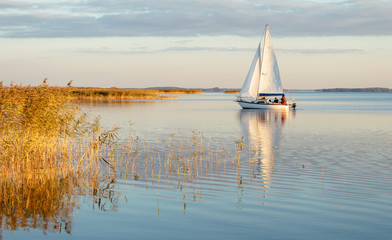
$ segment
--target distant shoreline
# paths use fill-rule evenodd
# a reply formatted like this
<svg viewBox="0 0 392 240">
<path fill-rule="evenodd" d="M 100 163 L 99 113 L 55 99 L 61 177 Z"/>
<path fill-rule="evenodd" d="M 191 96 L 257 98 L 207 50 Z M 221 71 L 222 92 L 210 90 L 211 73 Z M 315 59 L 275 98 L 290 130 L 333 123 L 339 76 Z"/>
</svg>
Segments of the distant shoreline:
<svg viewBox="0 0 392 240">
<path fill-rule="evenodd" d="M 141 90 L 156 91 L 160 93 L 173 94 L 193 94 L 203 92 L 222 92 L 232 94 L 238 93 L 242 90 L 239 88 L 222 88 L 218 87 L 208 88 L 187 88 L 168 86 L 158 87 L 134 88 L 121 88 L 113 87 L 109 88 L 99 87 L 71 87 L 75 90 L 80 90 L 87 91 L 91 90 L 104 91 L 102 90 L 109 91 L 119 91 L 123 90 L 128 91 L 136 91 Z M 284 92 L 392 92 L 392 88 L 372 87 L 366 88 L 334 88 L 312 89 L 284 89 Z M 0 88 L 6 87 L 0 81 Z"/>
<path fill-rule="evenodd" d="M 392 89 L 388 88 L 372 87 L 368 87 L 370 88 L 336 88 L 316 89 L 284 89 L 285 92 L 392 92 Z M 236 88 L 223 88 L 216 87 L 212 88 L 188 88 L 194 90 L 199 90 L 205 92 L 238 92 L 242 89 Z M 164 89 L 170 89 L 170 87 L 164 87 Z M 154 87 L 154 89 L 159 89 L 159 87 Z"/>
<path fill-rule="evenodd" d="M 386 88 L 372 87 L 374 88 L 337 88 L 321 89 L 315 91 L 328 92 L 392 92 L 392 89 Z"/>
<path fill-rule="evenodd" d="M 285 92 L 392 92 L 392 89 L 388 88 L 373 87 L 369 87 L 367 88 L 336 88 L 314 89 L 284 89 Z M 238 92 L 242 89 L 238 88 L 221 88 L 217 87 L 211 88 L 189 88 L 169 87 L 151 87 L 145 89 L 185 89 L 198 90 L 204 92 Z"/>
</svg>

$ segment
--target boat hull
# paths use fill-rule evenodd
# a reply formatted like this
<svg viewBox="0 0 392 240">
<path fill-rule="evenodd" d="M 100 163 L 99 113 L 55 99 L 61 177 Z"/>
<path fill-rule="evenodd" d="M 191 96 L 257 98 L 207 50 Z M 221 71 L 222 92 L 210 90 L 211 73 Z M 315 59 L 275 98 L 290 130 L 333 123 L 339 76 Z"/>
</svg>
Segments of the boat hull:
<svg viewBox="0 0 392 240">
<path fill-rule="evenodd" d="M 290 105 L 288 104 L 284 104 L 266 103 L 257 103 L 251 102 L 237 101 L 240 106 L 244 109 L 289 109 Z"/>
</svg>

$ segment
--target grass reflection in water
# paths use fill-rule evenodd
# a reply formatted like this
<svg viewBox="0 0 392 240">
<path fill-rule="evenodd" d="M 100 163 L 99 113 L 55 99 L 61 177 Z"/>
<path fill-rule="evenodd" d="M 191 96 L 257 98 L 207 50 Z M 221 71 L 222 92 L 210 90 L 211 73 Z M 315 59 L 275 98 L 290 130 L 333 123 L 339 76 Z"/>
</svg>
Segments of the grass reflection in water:
<svg viewBox="0 0 392 240">
<path fill-rule="evenodd" d="M 89 195 L 95 198 L 104 198 L 112 201 L 115 196 L 107 194 L 108 190 L 100 186 L 106 182 L 102 180 L 102 172 L 110 173 L 109 166 L 102 157 L 104 150 L 112 147 L 116 136 L 116 129 L 106 131 L 101 128 L 98 120 L 89 120 L 87 115 L 80 113 L 78 106 L 71 104 L 69 93 L 66 89 L 51 88 L 44 84 L 38 87 L 26 87 L 22 86 L 0 87 L 0 214 L 1 218 L 0 227 L 7 230 L 32 229 L 40 229 L 45 232 L 62 231 L 71 232 L 73 222 L 72 218 L 74 212 L 78 207 L 78 197 L 82 195 Z"/>
<path fill-rule="evenodd" d="M 73 218 L 79 206 L 80 198 L 87 198 L 92 208 L 104 211 L 116 211 L 120 192 L 115 190 L 116 179 L 131 180 L 133 184 L 150 182 L 159 188 L 160 185 L 173 186 L 183 193 L 184 211 L 186 210 L 185 196 L 190 192 L 193 200 L 201 199 L 203 178 L 211 173 L 220 171 L 228 165 L 233 169 L 237 169 L 237 184 L 243 184 L 239 169 L 241 165 L 240 155 L 244 145 L 241 139 L 232 145 L 234 150 L 231 154 L 226 148 L 216 147 L 203 137 L 203 133 L 195 131 L 188 139 L 172 135 L 169 139 L 148 143 L 131 134 L 126 141 L 118 141 L 118 129 L 103 130 L 98 119 L 92 120 L 86 115 L 80 112 L 78 106 L 71 103 L 70 91 L 63 88 L 52 88 L 44 84 L 38 87 L 13 86 L 5 88 L 0 86 L 0 180 L 1 184 L 0 203 L 0 228 L 13 231 L 20 230 L 39 229 L 45 232 L 64 232 L 71 233 L 74 222 Z"/>
</svg>

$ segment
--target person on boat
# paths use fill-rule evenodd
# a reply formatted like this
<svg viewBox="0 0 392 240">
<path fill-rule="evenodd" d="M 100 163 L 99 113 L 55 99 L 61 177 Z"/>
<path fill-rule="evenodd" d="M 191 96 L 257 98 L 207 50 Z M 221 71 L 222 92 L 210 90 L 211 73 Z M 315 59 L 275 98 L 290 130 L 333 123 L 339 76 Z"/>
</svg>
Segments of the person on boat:
<svg viewBox="0 0 392 240">
<path fill-rule="evenodd" d="M 284 94 L 281 99 L 281 104 L 287 105 L 285 104 L 287 104 L 287 100 Z"/>
<path fill-rule="evenodd" d="M 279 101 L 277 97 L 275 97 L 274 102 L 275 103 L 279 103 Z"/>
</svg>

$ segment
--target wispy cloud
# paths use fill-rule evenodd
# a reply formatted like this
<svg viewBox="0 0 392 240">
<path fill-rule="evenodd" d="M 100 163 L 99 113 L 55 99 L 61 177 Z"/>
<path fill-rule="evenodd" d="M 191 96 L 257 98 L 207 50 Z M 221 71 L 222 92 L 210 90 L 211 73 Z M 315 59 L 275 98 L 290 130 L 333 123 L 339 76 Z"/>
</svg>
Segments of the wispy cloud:
<svg viewBox="0 0 392 240">
<path fill-rule="evenodd" d="M 78 53 L 95 54 L 123 54 L 127 55 L 140 54 L 152 54 L 166 52 L 199 52 L 203 51 L 214 52 L 226 52 L 249 51 L 254 51 L 255 49 L 245 48 L 241 48 L 219 47 L 171 47 L 160 49 L 155 50 L 144 48 L 135 48 L 127 51 L 104 47 L 105 48 L 81 48 L 74 50 Z"/>
<path fill-rule="evenodd" d="M 256 50 L 253 48 L 242 48 L 220 47 L 198 47 L 194 46 L 192 47 L 169 47 L 161 49 L 155 49 L 155 50 L 143 47 L 130 49 L 131 50 L 119 50 L 112 48 L 107 47 L 97 48 L 80 48 L 73 51 L 79 53 L 92 54 L 109 54 L 124 55 L 147 54 L 153 54 L 167 52 L 201 52 L 205 51 L 210 52 L 252 52 Z M 324 49 L 320 48 L 321 49 L 276 49 L 277 51 L 282 53 L 319 54 L 344 54 L 348 53 L 353 54 L 360 54 L 364 53 L 364 50 L 358 49 L 336 49 L 328 48 Z"/>
<path fill-rule="evenodd" d="M 253 51 L 256 49 L 244 48 L 226 47 L 171 47 L 161 50 L 165 52 L 169 52 L 173 51 L 175 52 L 184 51 L 206 51 L 223 52 L 227 52 L 246 51 Z"/>
<path fill-rule="evenodd" d="M 277 0 L 273 1 L 259 0 L 200 0 L 196 1 L 186 0 L 132 0 L 114 0 L 110 1 L 90 0 L 81 1 L 75 0 L 46 1 L 42 0 L 21 0 L 17 1 L 3 0 L 0 4 L 0 37 L 13 37 L 17 38 L 32 37 L 98 37 L 125 36 L 198 36 L 239 35 L 243 36 L 260 35 L 264 24 L 269 23 L 274 29 L 274 36 L 326 36 L 349 35 L 392 35 L 392 2 L 384 0 L 324 0 Z"/>
<path fill-rule="evenodd" d="M 353 54 L 360 54 L 365 53 L 365 51 L 361 49 L 336 49 L 329 48 L 325 49 L 277 49 L 278 51 L 286 53 L 291 53 L 310 54 L 348 54 L 346 53 Z"/>
</svg>

